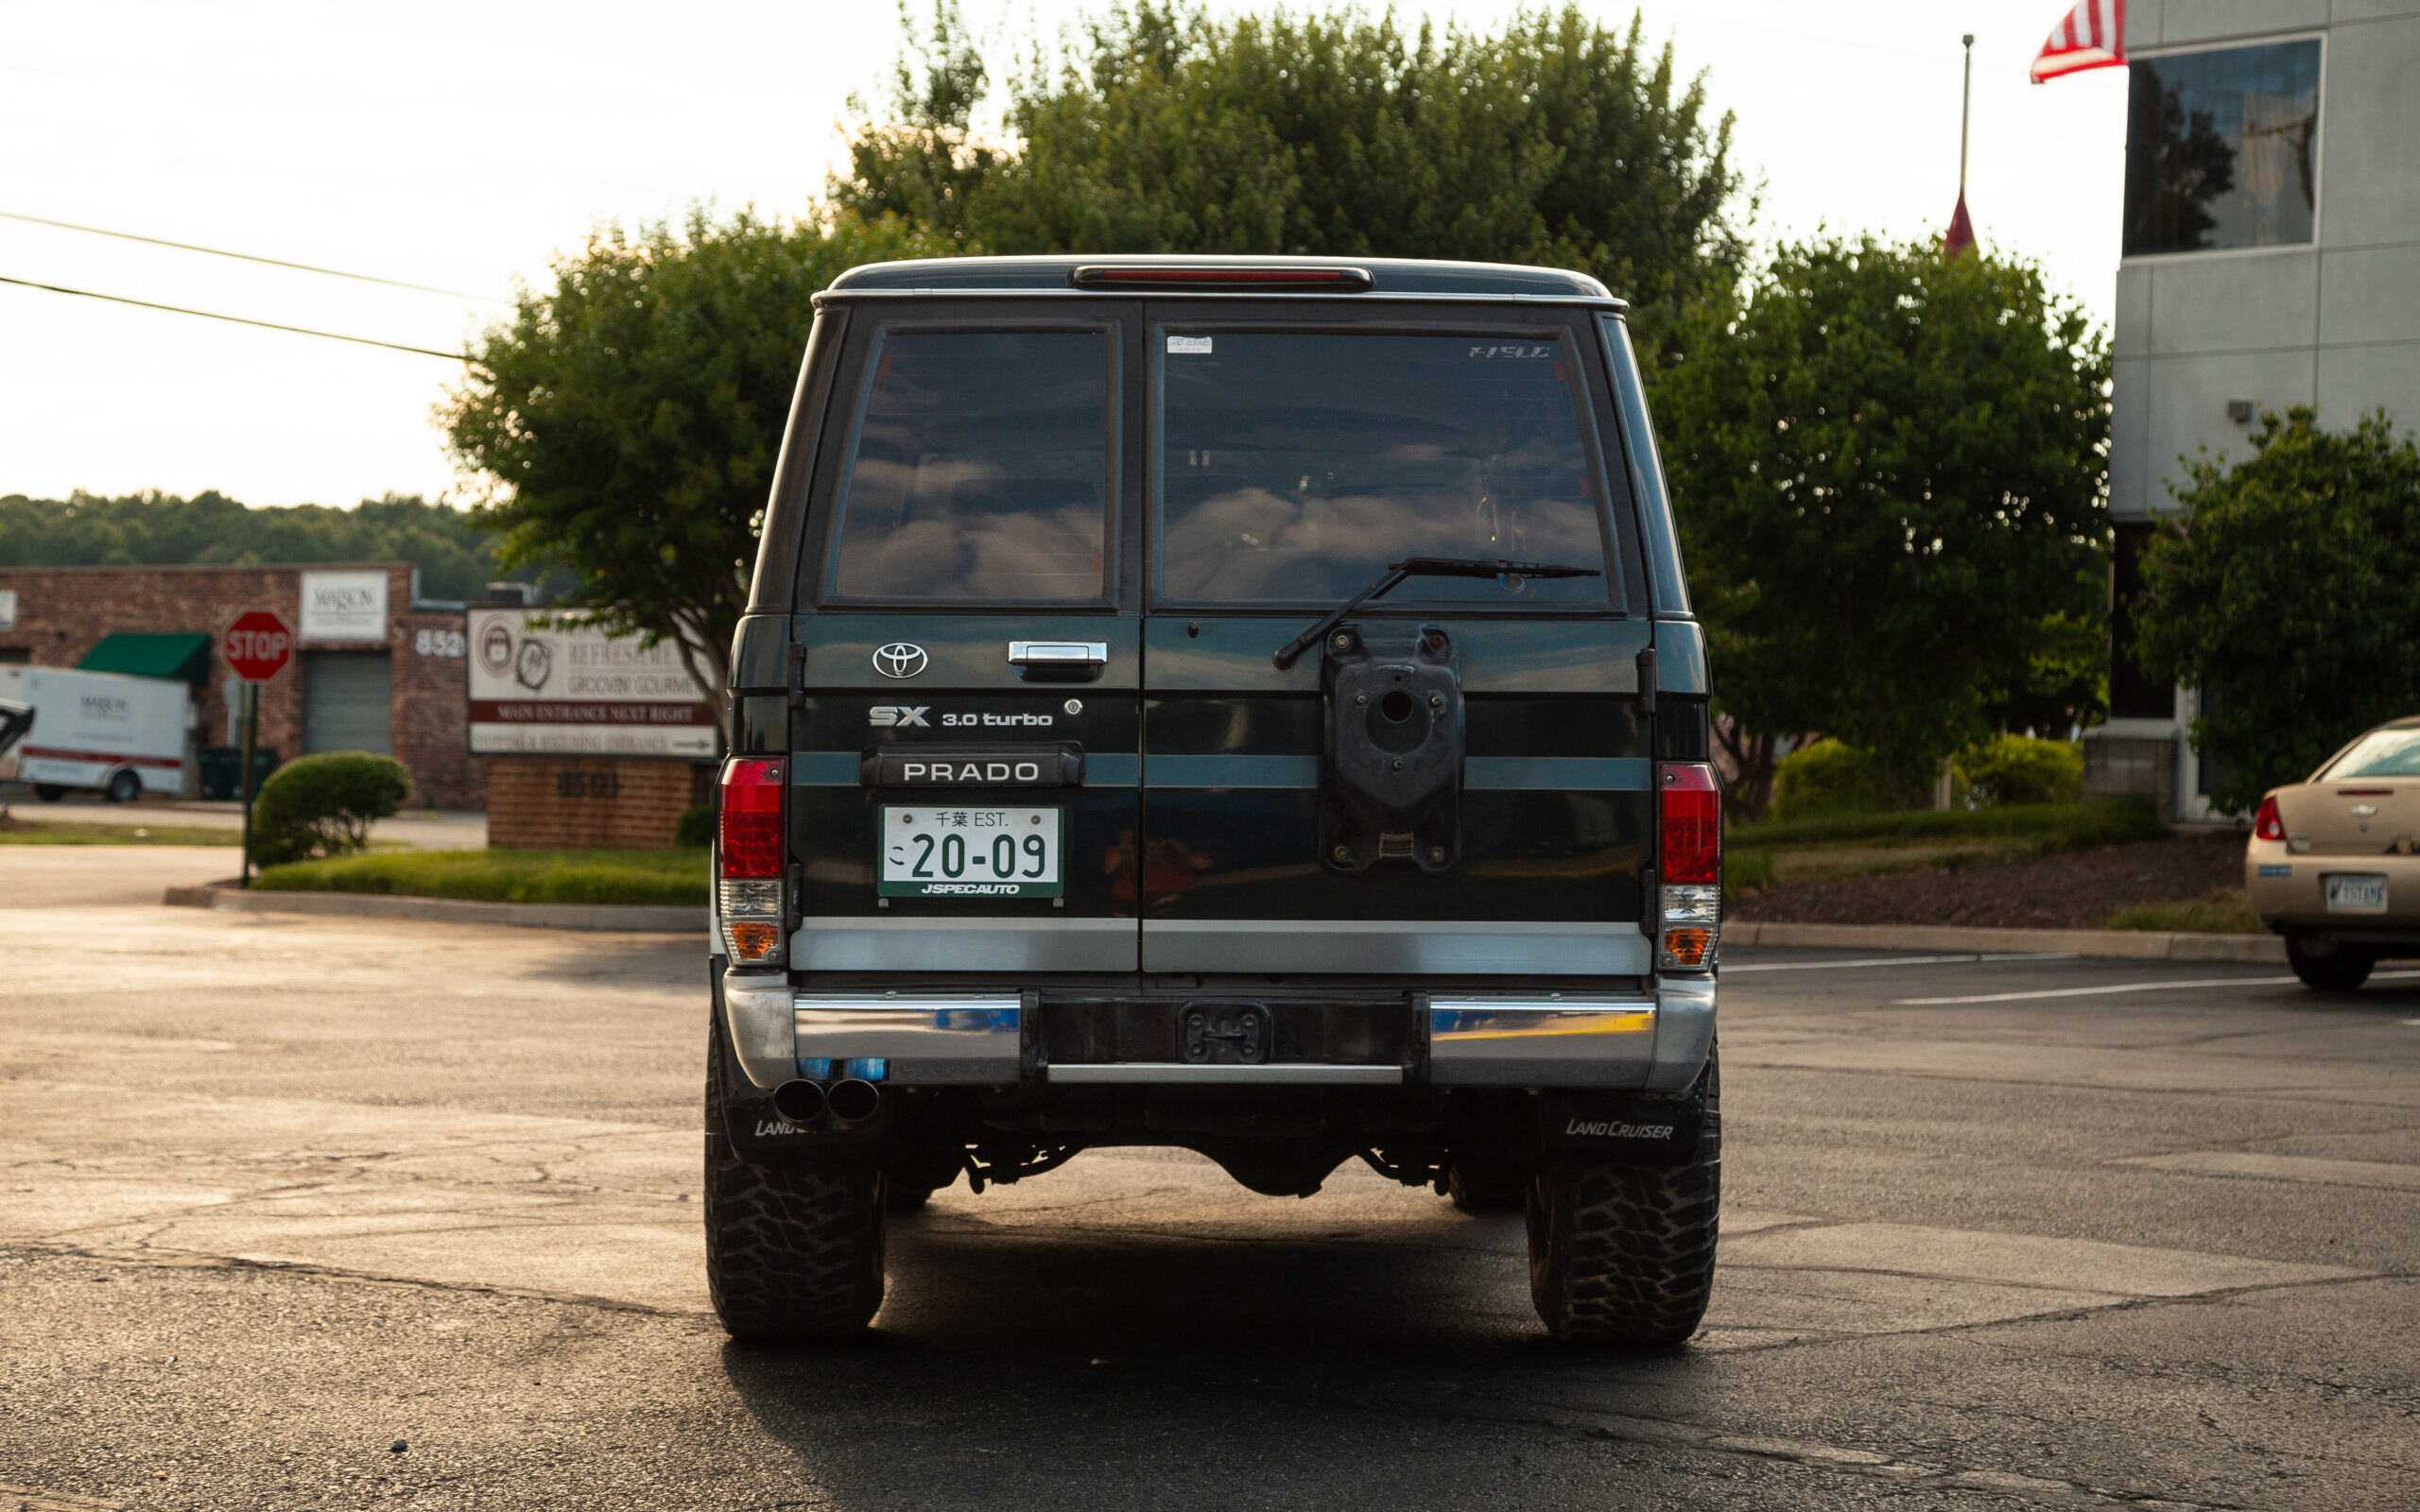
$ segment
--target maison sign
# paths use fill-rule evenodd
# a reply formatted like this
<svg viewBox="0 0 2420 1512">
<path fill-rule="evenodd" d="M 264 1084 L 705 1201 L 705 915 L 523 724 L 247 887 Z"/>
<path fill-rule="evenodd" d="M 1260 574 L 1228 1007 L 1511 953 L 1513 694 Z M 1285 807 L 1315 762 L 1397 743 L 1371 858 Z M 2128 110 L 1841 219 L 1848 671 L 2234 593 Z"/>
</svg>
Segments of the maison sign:
<svg viewBox="0 0 2420 1512">
<path fill-rule="evenodd" d="M 383 571 L 306 571 L 301 574 L 301 609 L 298 639 L 304 643 L 386 643 L 388 639 L 389 575 Z"/>
</svg>

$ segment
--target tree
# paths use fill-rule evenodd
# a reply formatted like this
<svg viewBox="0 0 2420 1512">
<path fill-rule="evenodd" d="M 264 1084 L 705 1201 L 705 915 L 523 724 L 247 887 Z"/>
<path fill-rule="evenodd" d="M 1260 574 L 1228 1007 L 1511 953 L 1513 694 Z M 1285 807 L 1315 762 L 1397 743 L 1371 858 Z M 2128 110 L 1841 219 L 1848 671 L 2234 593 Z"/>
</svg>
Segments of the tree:
<svg viewBox="0 0 2420 1512">
<path fill-rule="evenodd" d="M 403 559 L 421 568 L 420 593 L 435 599 L 474 599 L 500 574 L 489 540 L 464 510 L 395 493 L 348 508 L 314 505 L 250 507 L 211 490 L 188 498 L 154 492 L 116 497 L 74 493 L 66 501 L 0 496 L 0 566 L 250 564 Z"/>
<path fill-rule="evenodd" d="M 2223 455 L 2188 462 L 2189 485 L 2176 490 L 2181 510 L 2162 522 L 2146 557 L 2144 595 L 2135 609 L 2139 655 L 2148 673 L 2203 687 L 2194 742 L 2219 758 L 2215 807 L 2248 813 L 2270 787 L 2300 781 L 2351 736 L 2377 723 L 2420 712 L 2420 450 L 2410 432 L 2398 441 L 2383 410 L 2361 419 L 2350 432 L 2324 431 L 2310 407 L 2264 416 L 2251 457 L 2230 467 Z"/>
<path fill-rule="evenodd" d="M 560 604 L 588 610 L 607 630 L 674 643 L 705 696 L 719 702 L 732 638 L 746 602 L 755 543 L 812 318 L 811 296 L 847 267 L 865 262 L 930 255 L 952 249 L 890 217 L 869 222 L 843 213 L 779 222 L 744 211 L 722 222 L 695 210 L 679 232 L 662 223 L 629 232 L 614 225 L 593 233 L 580 253 L 555 261 L 553 289 L 521 295 L 515 316 L 477 340 L 470 375 L 440 409 L 453 454 L 488 490 L 476 522 L 499 533 L 498 558 L 508 566 L 567 570 L 579 579 Z"/>
<path fill-rule="evenodd" d="M 1818 239 L 1780 249 L 1733 307 L 1698 310 L 1684 327 L 1683 357 L 1656 379 L 1656 418 L 1701 616 L 1707 623 L 1720 704 L 1737 741 L 1768 733 L 1828 733 L 1873 753 L 1897 803 L 1915 803 L 1948 755 L 1986 731 L 1988 712 L 2064 672 L 2062 653 L 2078 623 L 2100 624 L 2106 579 L 2105 466 L 2109 365 L 2105 342 L 2074 303 L 2048 297 L 2037 267 L 1977 254 L 1945 261 L 1931 244 Z"/>
<path fill-rule="evenodd" d="M 1140 0 L 1087 24 L 1079 50 L 1035 64 L 1011 83 L 1006 117 L 1013 146 L 981 142 L 970 124 L 989 73 L 945 0 L 893 80 L 887 119 L 864 123 L 852 141 L 850 172 L 831 186 L 836 200 L 863 214 L 898 213 L 994 253 L 1176 251 L 1460 258 L 1568 266 L 1593 273 L 1635 304 L 1648 341 L 1670 330 L 1679 306 L 1732 284 L 1744 255 L 1732 215 L 1739 180 L 1728 162 L 1731 117 L 1708 121 L 1701 79 L 1679 84 L 1670 45 L 1650 54 L 1639 18 L 1621 33 L 1596 25 L 1575 7 L 1518 16 L 1497 36 L 1453 27 L 1405 37 L 1390 15 L 1275 13 L 1215 21 L 1201 9 Z"/>
</svg>

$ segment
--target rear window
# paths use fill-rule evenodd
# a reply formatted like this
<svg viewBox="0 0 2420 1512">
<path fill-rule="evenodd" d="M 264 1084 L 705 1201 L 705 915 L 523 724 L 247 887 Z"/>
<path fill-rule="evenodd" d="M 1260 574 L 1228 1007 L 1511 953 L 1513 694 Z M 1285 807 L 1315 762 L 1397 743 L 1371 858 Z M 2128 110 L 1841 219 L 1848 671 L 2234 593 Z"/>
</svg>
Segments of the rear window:
<svg viewBox="0 0 2420 1512">
<path fill-rule="evenodd" d="M 2363 736 L 2342 757 L 2327 769 L 2326 781 L 2341 781 L 2353 778 L 2420 778 L 2420 729 L 2377 730 Z"/>
<path fill-rule="evenodd" d="M 1163 334 L 1156 498 L 1158 597 L 1166 602 L 1232 605 L 1329 605 L 1347 599 L 1409 555 L 1497 558 L 1610 569 L 1573 349 L 1565 340 L 1412 335 L 1219 332 Z M 1506 580 L 1421 578 L 1405 583 L 1386 602 L 1604 606 L 1611 572 L 1596 578 Z"/>
<path fill-rule="evenodd" d="M 1090 602 L 1102 598 L 1110 487 L 1110 335 L 1096 332 L 887 333 L 880 339 L 862 392 L 842 482 L 827 596 L 848 600 L 1015 603 Z"/>
</svg>

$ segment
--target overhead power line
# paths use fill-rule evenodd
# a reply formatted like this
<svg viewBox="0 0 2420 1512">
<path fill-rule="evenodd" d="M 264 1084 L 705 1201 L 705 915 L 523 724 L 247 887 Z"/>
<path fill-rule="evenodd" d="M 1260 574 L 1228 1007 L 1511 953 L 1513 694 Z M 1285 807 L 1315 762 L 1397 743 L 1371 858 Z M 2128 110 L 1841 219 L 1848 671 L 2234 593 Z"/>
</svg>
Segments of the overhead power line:
<svg viewBox="0 0 2420 1512">
<path fill-rule="evenodd" d="M 210 312 L 92 291 L 44 284 L 0 275 L 0 284 L 173 313 L 419 354 L 479 366 L 476 360 L 466 354 L 267 321 L 216 312 Z"/>
<path fill-rule="evenodd" d="M 510 301 L 482 295 L 214 248 L 2 211 L 1 218 L 147 244 L 409 290 L 441 295 L 500 306 L 509 305 Z"/>
</svg>

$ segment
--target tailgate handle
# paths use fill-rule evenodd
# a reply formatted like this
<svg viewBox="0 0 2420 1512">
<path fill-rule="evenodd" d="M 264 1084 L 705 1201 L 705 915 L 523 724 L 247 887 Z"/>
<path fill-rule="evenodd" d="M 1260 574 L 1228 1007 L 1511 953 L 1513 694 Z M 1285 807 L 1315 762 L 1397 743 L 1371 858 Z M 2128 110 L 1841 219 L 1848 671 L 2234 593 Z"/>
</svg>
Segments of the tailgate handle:
<svg viewBox="0 0 2420 1512">
<path fill-rule="evenodd" d="M 1097 667 L 1105 665 L 1108 660 L 1108 646 L 1106 642 L 1045 641 L 1013 641 L 1009 644 L 1009 662 L 1015 666 Z"/>
</svg>

